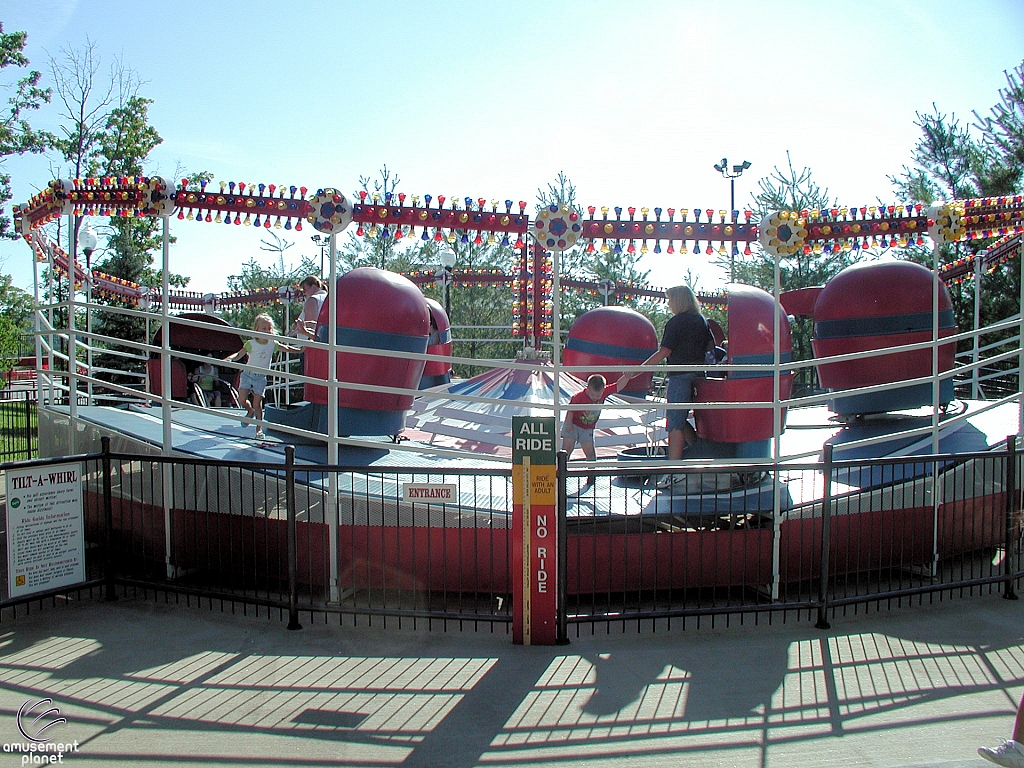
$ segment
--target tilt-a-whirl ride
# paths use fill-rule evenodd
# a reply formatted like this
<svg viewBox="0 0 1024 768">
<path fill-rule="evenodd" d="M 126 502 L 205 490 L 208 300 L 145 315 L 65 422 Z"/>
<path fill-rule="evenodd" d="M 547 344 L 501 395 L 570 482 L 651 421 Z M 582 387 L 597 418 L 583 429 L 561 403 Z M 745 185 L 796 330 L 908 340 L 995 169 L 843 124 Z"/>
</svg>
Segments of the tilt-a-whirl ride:
<svg viewBox="0 0 1024 768">
<path fill-rule="evenodd" d="M 648 396 L 653 370 L 633 379 L 630 391 L 607 399 L 596 436 L 599 475 L 596 485 L 569 477 L 570 592 L 600 573 L 612 592 L 641 582 L 659 588 L 728 585 L 742 579 L 767 584 L 804 579 L 826 485 L 842 522 L 835 535 L 870 542 L 836 567 L 854 572 L 885 561 L 929 565 L 942 557 L 1002 542 L 1003 479 L 950 456 L 992 450 L 1021 430 L 1021 314 L 983 328 L 957 329 L 946 283 L 990 268 L 1019 268 L 1024 196 L 972 199 L 932 206 L 882 206 L 775 212 L 756 223 L 734 211 L 615 208 L 544 206 L 528 216 L 525 202 L 359 193 L 353 200 L 336 189 L 256 184 L 180 185 L 156 177 L 57 180 L 15 212 L 16 223 L 51 277 L 136 306 L 119 312 L 150 317 L 159 328 L 146 346 L 87 334 L 88 346 L 120 347 L 146 359 L 146 393 L 112 383 L 80 364 L 74 311 L 66 328 L 53 328 L 53 306 L 39 310 L 37 376 L 50 404 L 40 409 L 41 446 L 53 456 L 94 449 L 103 434 L 132 450 L 265 462 L 272 477 L 286 444 L 294 445 L 311 492 L 327 487 L 337 503 L 311 506 L 305 525 L 327 525 L 335 542 L 363 536 L 373 543 L 372 566 L 438 591 L 479 575 L 477 563 L 460 561 L 458 544 L 466 536 L 491 539 L 488 590 L 503 589 L 511 496 L 507 477 L 491 472 L 509 466 L 512 415 L 546 413 L 560 419 L 592 372 L 613 379 L 657 350 L 659 337 L 648 319 L 627 307 L 603 306 L 580 315 L 562 340 L 560 292 L 582 288 L 610 295 L 661 296 L 654 288 L 562 280 L 558 256 L 568 248 L 680 255 L 750 252 L 752 242 L 778 261 L 794 254 L 996 239 L 988 251 L 945 267 L 879 259 L 853 264 L 819 288 L 773 292 L 735 283 L 706 300 L 726 309 L 725 359 L 696 382 L 694 423 L 700 439 L 684 456 L 673 483 L 654 484 L 649 476 L 666 474 L 659 456 L 666 404 Z M 303 355 L 301 374 L 280 374 L 304 393 L 300 401 L 266 408 L 267 440 L 253 441 L 250 418 L 190 401 L 190 376 L 205 360 L 216 362 L 258 333 L 225 326 L 215 312 L 231 305 L 291 300 L 291 289 L 219 296 L 170 290 L 168 230 L 177 220 L 301 231 L 304 222 L 331 239 L 355 225 L 355 235 L 514 247 L 519 259 L 514 273 L 460 271 L 455 278 L 512 289 L 512 333 L 523 349 L 514 362 L 462 360 L 488 369 L 474 378 L 451 381 L 452 326 L 443 306 L 424 297 L 418 285 L 436 279 L 431 271 L 404 276 L 369 267 L 329 275 L 329 294 Z M 164 218 L 163 287 L 152 291 L 81 267 L 49 238 L 46 226 L 61 216 L 154 216 Z M 481 470 L 460 482 L 458 497 L 443 503 L 402 501 L 401 482 L 456 468 Z M 995 362 L 1016 382 L 1013 390 L 990 399 L 977 398 L 980 369 Z M 407 562 L 396 554 L 437 539 L 451 555 L 440 567 Z M 813 321 L 813 360 L 792 359 L 791 318 Z M 744 553 L 713 572 L 694 570 L 692 554 L 706 548 Z M 794 371 L 812 366 L 824 392 L 793 398 Z M 116 393 L 123 402 L 107 406 L 66 396 L 92 386 Z M 640 574 L 630 553 L 645 547 L 665 555 L 652 574 Z M 982 355 L 957 363 L 958 342 L 982 349 L 981 338 L 997 338 Z M 956 378 L 974 382 L 974 399 L 956 397 Z M 910 456 L 922 459 L 888 468 L 872 460 Z M 58 371 L 60 337 L 73 363 Z M 316 474 L 324 465 L 351 468 L 348 474 Z M 822 455 L 844 467 L 822 470 Z M 686 547 L 667 546 L 670 537 L 685 537 Z M 601 532 L 601 550 L 588 542 Z"/>
</svg>

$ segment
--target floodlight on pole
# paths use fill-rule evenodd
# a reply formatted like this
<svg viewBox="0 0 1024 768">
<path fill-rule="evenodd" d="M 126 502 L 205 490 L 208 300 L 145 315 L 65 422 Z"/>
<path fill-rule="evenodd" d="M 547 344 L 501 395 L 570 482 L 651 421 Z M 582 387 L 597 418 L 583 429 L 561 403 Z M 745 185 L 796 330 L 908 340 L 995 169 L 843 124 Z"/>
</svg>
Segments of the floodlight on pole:
<svg viewBox="0 0 1024 768">
<path fill-rule="evenodd" d="M 320 276 L 322 280 L 325 275 L 325 268 L 324 264 L 327 251 L 330 249 L 330 240 L 329 236 L 322 236 L 319 234 L 312 234 L 311 239 L 315 245 L 319 247 L 320 251 Z"/>
<path fill-rule="evenodd" d="M 735 179 L 742 175 L 743 172 L 751 167 L 751 163 L 745 160 L 740 164 L 733 165 L 730 171 L 727 158 L 723 157 L 720 163 L 713 166 L 716 171 L 722 174 L 722 176 L 730 181 L 730 215 L 733 223 L 737 223 L 739 213 L 735 206 Z M 732 283 L 735 278 L 734 270 L 735 262 L 735 257 L 738 252 L 738 247 L 736 243 L 733 243 L 732 250 L 730 254 L 730 268 L 729 279 Z"/>
</svg>

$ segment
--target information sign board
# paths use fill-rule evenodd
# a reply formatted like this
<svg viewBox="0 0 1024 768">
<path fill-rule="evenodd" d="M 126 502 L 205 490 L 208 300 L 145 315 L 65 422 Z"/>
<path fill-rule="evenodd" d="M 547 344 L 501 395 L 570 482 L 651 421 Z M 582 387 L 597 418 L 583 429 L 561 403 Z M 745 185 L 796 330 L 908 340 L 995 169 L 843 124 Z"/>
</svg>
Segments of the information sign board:
<svg viewBox="0 0 1024 768">
<path fill-rule="evenodd" d="M 10 469 L 5 472 L 7 509 L 9 598 L 16 598 L 85 581 L 84 528 L 82 493 L 82 467 L 77 463 L 20 469 Z"/>
</svg>

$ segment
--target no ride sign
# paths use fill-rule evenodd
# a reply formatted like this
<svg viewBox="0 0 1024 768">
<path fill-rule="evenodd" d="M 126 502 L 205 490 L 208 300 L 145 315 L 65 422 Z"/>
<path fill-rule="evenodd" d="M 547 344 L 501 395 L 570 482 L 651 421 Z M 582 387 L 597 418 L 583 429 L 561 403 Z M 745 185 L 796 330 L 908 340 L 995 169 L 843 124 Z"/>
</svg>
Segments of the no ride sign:
<svg viewBox="0 0 1024 768">
<path fill-rule="evenodd" d="M 556 643 L 556 505 L 557 495 L 556 472 L 556 423 L 554 417 L 512 417 L 513 465 L 512 568 L 513 602 L 513 642 L 517 644 L 552 645 Z"/>
</svg>

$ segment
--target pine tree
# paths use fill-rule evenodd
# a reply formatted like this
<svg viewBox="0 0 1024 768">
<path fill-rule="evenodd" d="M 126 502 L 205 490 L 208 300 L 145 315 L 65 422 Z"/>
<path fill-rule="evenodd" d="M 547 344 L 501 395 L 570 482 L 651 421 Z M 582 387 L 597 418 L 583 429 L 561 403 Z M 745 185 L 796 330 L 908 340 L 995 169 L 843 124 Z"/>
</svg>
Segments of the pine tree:
<svg viewBox="0 0 1024 768">
<path fill-rule="evenodd" d="M 979 139 L 953 115 L 945 115 L 934 104 L 932 114 L 918 113 L 915 123 L 922 131 L 911 155 L 911 162 L 899 176 L 889 176 L 901 200 L 926 205 L 959 199 L 1011 193 L 1019 189 L 1024 142 L 1020 128 L 1022 92 L 1018 70 L 1007 76 L 1010 85 L 1000 93 L 1002 101 L 994 107 L 990 118 L 978 119 Z M 996 269 L 982 280 L 981 326 L 1001 320 L 1019 311 L 1020 281 L 1019 269 L 1016 265 L 1008 269 Z M 973 274 L 966 279 L 948 286 L 957 326 L 964 331 L 973 327 L 975 287 Z M 937 252 L 940 266 L 977 254 L 988 248 L 993 241 L 974 241 L 939 245 Z M 930 267 L 934 264 L 934 252 L 931 246 L 919 246 L 906 249 L 906 257 Z M 959 351 L 966 351 L 974 345 L 970 339 L 959 344 Z"/>
<path fill-rule="evenodd" d="M 592 283 L 606 282 L 618 285 L 646 285 L 651 271 L 641 269 L 639 262 L 643 256 L 642 246 L 630 254 L 628 241 L 612 242 L 606 248 L 597 248 L 590 254 L 582 242 L 560 253 L 561 280 L 576 280 Z M 618 293 L 610 294 L 607 298 L 588 292 L 568 290 L 563 287 L 560 298 L 560 320 L 563 333 L 567 332 L 578 317 L 587 311 L 606 304 L 630 307 L 647 317 L 656 327 L 660 327 L 669 316 L 664 302 Z M 539 206 L 554 204 L 568 205 L 582 215 L 577 199 L 575 186 L 567 175 L 560 171 L 553 182 L 549 182 L 546 190 L 538 188 L 536 200 Z"/>
<path fill-rule="evenodd" d="M 770 174 L 758 180 L 759 191 L 753 195 L 752 208 L 754 221 L 759 221 L 769 213 L 782 210 L 795 211 L 832 208 L 837 204 L 826 188 L 822 188 L 814 178 L 811 169 L 805 166 L 799 173 L 795 169 L 788 150 L 786 168 L 775 166 Z M 843 269 L 861 257 L 860 253 L 835 249 L 831 253 L 799 252 L 779 259 L 779 281 L 782 292 L 808 287 L 821 286 Z M 775 284 L 775 258 L 765 253 L 759 244 L 754 243 L 750 257 L 736 257 L 734 265 L 735 282 L 756 286 L 773 293 Z M 813 322 L 808 318 L 797 318 L 791 325 L 794 360 L 806 360 L 814 357 L 812 348 Z M 797 392 L 811 390 L 815 387 L 814 369 L 802 368 L 798 372 L 795 384 Z M 717 263 L 724 268 L 728 268 L 728 258 L 720 257 Z"/>
<path fill-rule="evenodd" d="M 1024 183 L 1024 62 L 1010 72 L 1004 72 L 1007 82 L 1006 87 L 999 90 L 1000 101 L 991 108 L 991 115 L 982 118 L 975 111 L 976 122 L 975 126 L 981 133 L 986 158 L 990 158 L 991 162 L 984 166 L 980 181 L 984 187 L 983 194 L 990 195 L 1009 194 L 1021 190 Z"/>
</svg>

